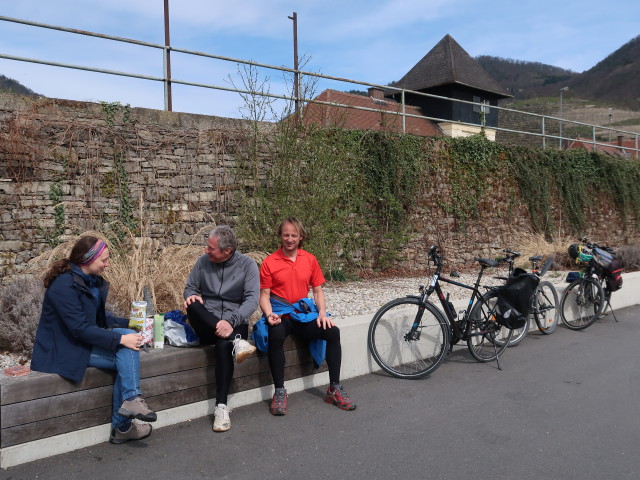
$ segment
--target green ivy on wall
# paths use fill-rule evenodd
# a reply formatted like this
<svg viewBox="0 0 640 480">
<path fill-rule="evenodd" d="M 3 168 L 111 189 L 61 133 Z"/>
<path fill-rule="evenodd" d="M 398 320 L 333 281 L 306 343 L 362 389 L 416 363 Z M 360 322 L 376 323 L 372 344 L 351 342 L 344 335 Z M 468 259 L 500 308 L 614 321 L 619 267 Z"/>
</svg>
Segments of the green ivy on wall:
<svg viewBox="0 0 640 480">
<path fill-rule="evenodd" d="M 62 192 L 63 183 L 62 176 L 60 176 L 50 185 L 49 194 L 49 198 L 54 204 L 54 230 L 46 236 L 48 242 L 52 247 L 58 245 L 60 242 L 59 238 L 64 233 L 65 227 L 65 212 L 64 205 L 62 205 L 62 198 L 63 190 Z"/>
<path fill-rule="evenodd" d="M 362 256 L 373 260 L 374 269 L 393 265 L 398 251 L 412 232 L 411 215 L 415 213 L 418 200 L 430 194 L 436 197 L 436 203 L 456 220 L 456 228 L 464 230 L 468 220 L 479 216 L 482 203 L 492 195 L 496 184 L 503 186 L 499 202 L 505 202 L 505 211 L 514 211 L 514 207 L 523 202 L 527 205 L 533 230 L 552 238 L 560 226 L 554 224 L 554 215 L 561 214 L 563 232 L 582 233 L 588 226 L 588 207 L 595 195 L 611 198 L 613 204 L 627 217 L 640 218 L 640 165 L 629 160 L 607 157 L 582 150 L 557 151 L 505 146 L 489 141 L 482 135 L 463 138 L 428 138 L 369 131 L 347 131 L 339 129 L 300 128 L 290 129 L 275 140 L 276 147 L 270 155 L 273 165 L 264 181 L 254 177 L 242 203 L 239 222 L 242 235 L 252 247 L 270 251 L 277 247 L 278 239 L 273 235 L 263 235 L 274 231 L 275 225 L 288 216 L 298 216 L 309 228 L 311 235 L 307 245 L 331 271 L 358 268 Z M 553 206 L 557 202 L 563 211 L 554 213 Z"/>
</svg>

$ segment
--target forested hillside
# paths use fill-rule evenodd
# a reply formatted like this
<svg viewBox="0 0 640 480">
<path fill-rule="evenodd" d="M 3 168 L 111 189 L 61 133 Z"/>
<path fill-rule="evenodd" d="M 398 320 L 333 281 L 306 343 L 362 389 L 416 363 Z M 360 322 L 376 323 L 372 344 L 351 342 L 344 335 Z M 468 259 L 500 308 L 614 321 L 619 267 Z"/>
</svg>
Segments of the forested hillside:
<svg viewBox="0 0 640 480">
<path fill-rule="evenodd" d="M 15 93 L 23 95 L 38 95 L 38 94 L 14 80 L 3 75 L 0 75 L 0 92 L 8 92 Z"/>
<path fill-rule="evenodd" d="M 516 99 L 523 99 L 541 97 L 557 97 L 560 88 L 569 87 L 573 96 L 589 100 L 614 104 L 625 108 L 640 109 L 640 35 L 631 40 L 587 71 L 579 73 L 553 66 L 534 62 L 528 62 L 489 56 L 482 56 L 475 58 L 491 75 L 513 94 Z"/>
</svg>

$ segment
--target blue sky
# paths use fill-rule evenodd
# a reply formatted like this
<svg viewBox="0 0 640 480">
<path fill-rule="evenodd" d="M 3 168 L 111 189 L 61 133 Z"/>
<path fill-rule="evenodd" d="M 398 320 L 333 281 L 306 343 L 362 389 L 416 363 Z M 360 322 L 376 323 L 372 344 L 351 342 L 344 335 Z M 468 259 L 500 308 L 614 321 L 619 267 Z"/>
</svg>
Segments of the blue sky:
<svg viewBox="0 0 640 480">
<path fill-rule="evenodd" d="M 449 34 L 472 56 L 489 55 L 548 64 L 579 72 L 587 70 L 640 33 L 640 2 L 582 0 L 521 2 L 510 0 L 315 0 L 238 0 L 232 1 L 170 0 L 171 43 L 173 47 L 288 67 L 293 67 L 292 22 L 288 18 L 295 10 L 298 15 L 299 54 L 309 58 L 305 69 L 327 75 L 381 84 L 400 79 L 415 64 L 445 35 Z M 0 15 L 160 44 L 164 43 L 163 0 L 24 0 L 8 2 L 0 2 Z M 0 22 L 0 53 L 161 77 L 163 72 L 161 51 L 4 22 Z M 46 96 L 91 101 L 116 101 L 136 107 L 163 108 L 164 97 L 161 83 L 51 67 L 0 59 L 0 74 L 13 78 L 35 91 Z M 242 101 L 237 94 L 176 85 L 173 91 L 173 110 L 237 117 Z M 173 52 L 172 57 L 172 77 L 182 80 L 230 87 L 230 76 L 238 86 L 241 82 L 235 63 L 195 58 Z M 284 93 L 291 87 L 279 71 L 258 70 L 259 81 L 267 79 L 271 93 Z M 325 88 L 344 90 L 359 87 L 337 82 L 322 81 L 315 87 L 317 92 Z"/>
</svg>

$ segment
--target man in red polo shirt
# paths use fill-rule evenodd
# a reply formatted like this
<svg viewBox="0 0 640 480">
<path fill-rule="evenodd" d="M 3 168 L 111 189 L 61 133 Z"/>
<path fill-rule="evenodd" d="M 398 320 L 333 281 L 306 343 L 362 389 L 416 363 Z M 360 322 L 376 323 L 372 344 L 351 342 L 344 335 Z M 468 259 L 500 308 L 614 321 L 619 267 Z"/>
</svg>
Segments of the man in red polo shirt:
<svg viewBox="0 0 640 480">
<path fill-rule="evenodd" d="M 322 288 L 325 279 L 316 257 L 301 248 L 306 237 L 306 233 L 301 222 L 294 217 L 290 217 L 281 223 L 278 229 L 278 235 L 281 239 L 281 247 L 263 261 L 260 270 L 260 305 L 268 325 L 268 358 L 275 389 L 270 409 L 272 415 L 285 415 L 287 411 L 287 394 L 284 384 L 285 357 L 283 347 L 284 340 L 291 333 L 309 340 L 326 340 L 326 359 L 329 372 L 330 384 L 325 397 L 326 403 L 332 403 L 345 410 L 353 410 L 357 405 L 350 399 L 339 381 L 341 358 L 340 332 L 338 328 L 326 313 L 325 297 Z M 311 287 L 317 311 L 317 319 L 307 322 L 296 321 L 287 315 L 278 315 L 273 313 L 271 298 L 293 304 L 308 296 Z"/>
</svg>

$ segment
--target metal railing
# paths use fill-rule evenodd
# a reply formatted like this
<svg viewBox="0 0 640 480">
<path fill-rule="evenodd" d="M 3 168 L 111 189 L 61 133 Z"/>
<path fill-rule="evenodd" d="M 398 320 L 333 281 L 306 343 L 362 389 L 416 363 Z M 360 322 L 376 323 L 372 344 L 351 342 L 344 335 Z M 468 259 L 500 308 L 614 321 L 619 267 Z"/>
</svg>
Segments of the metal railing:
<svg viewBox="0 0 640 480">
<path fill-rule="evenodd" d="M 356 80 L 266 64 L 142 41 L 8 17 L 0 15 L 0 21 L 26 25 L 31 27 L 47 29 L 124 43 L 160 50 L 163 56 L 163 76 L 157 76 L 77 65 L 0 53 L 0 58 L 10 60 L 133 78 L 164 83 L 164 110 L 170 110 L 170 85 L 175 84 L 237 93 L 243 95 L 258 95 L 300 104 L 314 104 L 332 107 L 375 112 L 400 116 L 402 121 L 402 131 L 406 133 L 407 119 L 411 118 L 456 124 L 471 127 L 483 127 L 480 115 L 478 123 L 457 121 L 425 115 L 407 114 L 405 98 L 407 94 L 452 102 L 472 105 L 483 111 L 487 108 L 486 104 L 430 94 Z M 282 72 L 289 74 L 382 89 L 388 92 L 400 93 L 400 100 L 395 111 L 322 101 L 301 96 L 276 94 L 266 91 L 255 91 L 228 86 L 196 82 L 171 77 L 169 73 L 169 56 L 170 52 L 217 60 Z M 501 120 L 497 125 L 489 128 L 508 138 L 508 135 L 523 136 L 543 148 L 548 148 L 550 140 L 561 148 L 571 147 L 571 143 L 578 142 L 604 152 L 613 152 L 625 157 L 640 158 L 639 134 L 614 128 L 580 122 L 564 118 L 491 105 L 489 108 L 498 110 Z M 504 126 L 510 124 L 503 118 L 511 114 L 525 116 L 532 129 L 521 130 Z M 614 144 L 598 138 L 602 134 L 616 137 L 623 136 L 630 137 L 634 143 L 632 147 Z M 591 130 L 590 138 L 571 137 L 563 136 L 563 131 L 569 129 L 567 125 Z M 558 135 L 554 133 L 553 125 L 558 125 Z M 511 143 L 519 143 L 511 139 Z"/>
</svg>

